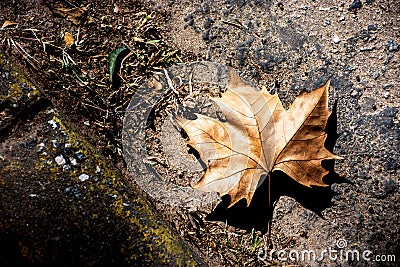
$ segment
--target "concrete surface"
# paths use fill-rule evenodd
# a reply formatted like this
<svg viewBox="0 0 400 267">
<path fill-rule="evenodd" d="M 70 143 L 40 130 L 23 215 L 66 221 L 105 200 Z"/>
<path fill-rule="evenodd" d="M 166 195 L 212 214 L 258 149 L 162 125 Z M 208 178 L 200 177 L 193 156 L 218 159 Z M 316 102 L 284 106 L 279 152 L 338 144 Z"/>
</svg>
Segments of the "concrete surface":
<svg viewBox="0 0 400 267">
<path fill-rule="evenodd" d="M 39 91 L 9 60 L 1 55 L 0 60 L 1 108 L 0 106 L 2 129 L 0 148 L 0 266 L 7 266 L 190 266 L 201 265 L 200 261 L 180 238 L 162 219 L 148 203 L 122 178 L 122 174 L 98 153 L 94 147 L 69 125 L 67 119 L 52 108 L 49 102 L 38 100 L 44 97 Z"/>
</svg>

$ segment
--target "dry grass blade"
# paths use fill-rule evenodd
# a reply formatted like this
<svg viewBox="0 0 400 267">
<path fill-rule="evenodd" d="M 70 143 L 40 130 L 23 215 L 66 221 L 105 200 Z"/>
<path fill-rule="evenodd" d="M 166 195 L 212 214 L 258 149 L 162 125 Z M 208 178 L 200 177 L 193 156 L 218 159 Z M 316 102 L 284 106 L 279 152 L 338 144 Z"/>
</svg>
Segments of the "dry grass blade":
<svg viewBox="0 0 400 267">
<path fill-rule="evenodd" d="M 3 24 L 0 29 L 3 29 L 17 25 L 18 25 L 18 23 L 6 20 Z"/>
</svg>

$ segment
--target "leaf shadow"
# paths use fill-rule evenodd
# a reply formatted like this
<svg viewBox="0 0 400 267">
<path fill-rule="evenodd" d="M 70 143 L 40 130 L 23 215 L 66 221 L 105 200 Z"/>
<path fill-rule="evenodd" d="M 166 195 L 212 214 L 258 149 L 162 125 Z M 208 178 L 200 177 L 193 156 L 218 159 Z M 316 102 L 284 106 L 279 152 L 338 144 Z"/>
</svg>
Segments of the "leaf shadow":
<svg viewBox="0 0 400 267">
<path fill-rule="evenodd" d="M 230 202 L 230 197 L 227 195 L 222 197 L 222 201 L 206 218 L 205 220 L 226 222 L 229 225 L 249 231 L 253 229 L 261 231 L 263 233 L 267 233 L 269 224 L 272 220 L 274 209 L 274 205 L 269 205 L 268 196 L 270 190 L 270 203 L 275 203 L 283 196 L 287 196 L 293 198 L 305 208 L 314 212 L 322 218 L 322 211 L 332 206 L 332 198 L 337 194 L 332 190 L 331 185 L 335 183 L 352 183 L 345 178 L 338 175 L 334 170 L 335 160 L 327 160 L 322 162 L 322 166 L 330 172 L 324 178 L 324 182 L 329 185 L 325 187 L 307 187 L 300 184 L 281 171 L 276 171 L 270 174 L 270 186 L 271 190 L 268 189 L 269 184 L 266 179 L 257 189 L 249 206 L 247 208 L 244 199 L 239 202 L 231 208 L 227 208 Z M 327 138 L 325 142 L 325 146 L 328 150 L 332 151 L 339 136 L 337 133 L 337 100 L 334 105 L 326 127 Z"/>
</svg>

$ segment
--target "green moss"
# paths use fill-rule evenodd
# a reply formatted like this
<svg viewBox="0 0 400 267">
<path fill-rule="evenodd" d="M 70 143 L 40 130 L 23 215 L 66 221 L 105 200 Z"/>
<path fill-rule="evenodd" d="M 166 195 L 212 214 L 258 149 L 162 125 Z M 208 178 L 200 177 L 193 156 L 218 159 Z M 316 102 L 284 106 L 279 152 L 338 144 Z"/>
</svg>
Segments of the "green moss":
<svg viewBox="0 0 400 267">
<path fill-rule="evenodd" d="M 5 68 L 2 66 L 7 65 L 11 68 L 10 72 L 10 76 L 8 79 L 8 85 L 6 85 L 8 88 L 7 93 L 4 93 L 4 87 L 2 92 L 0 95 L 0 100 L 6 100 L 12 103 L 18 102 L 24 94 L 28 99 L 37 99 L 40 95 L 40 91 L 34 86 L 32 82 L 28 80 L 21 70 L 16 67 L 15 65 L 8 61 L 6 57 L 0 53 L 0 68 Z M 25 93 L 22 89 L 23 87 L 31 89 Z"/>
</svg>

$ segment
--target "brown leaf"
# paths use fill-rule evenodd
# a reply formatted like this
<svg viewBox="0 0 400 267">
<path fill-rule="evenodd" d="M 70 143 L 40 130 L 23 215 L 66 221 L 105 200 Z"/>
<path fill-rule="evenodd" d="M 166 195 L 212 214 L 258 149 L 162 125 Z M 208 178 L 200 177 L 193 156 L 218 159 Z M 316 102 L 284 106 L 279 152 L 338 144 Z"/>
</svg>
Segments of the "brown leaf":
<svg viewBox="0 0 400 267">
<path fill-rule="evenodd" d="M 18 23 L 6 20 L 3 24 L 1 28 L 1 29 L 5 29 L 5 28 L 17 25 Z"/>
<path fill-rule="evenodd" d="M 86 15 L 87 9 L 84 7 L 77 7 L 75 8 L 57 8 L 52 11 L 55 13 L 55 14 L 60 16 L 69 20 L 73 23 L 77 25 L 80 24 Z"/>
<path fill-rule="evenodd" d="M 67 47 L 69 47 L 73 45 L 75 41 L 73 35 L 71 33 L 67 32 L 65 32 L 64 35 L 64 41 Z"/>
<path fill-rule="evenodd" d="M 276 170 L 282 171 L 298 182 L 306 186 L 326 186 L 322 179 L 328 172 L 321 165 L 322 160 L 333 159 L 341 159 L 325 148 L 324 143 L 327 136 L 325 129 L 330 112 L 328 110 L 328 89 L 330 80 L 323 86 L 309 93 L 303 92 L 297 97 L 288 110 L 284 108 L 277 94 L 271 95 L 264 89 L 258 92 L 240 79 L 235 72 L 231 70 L 228 88 L 221 98 L 212 98 L 219 106 L 226 119 L 226 122 L 198 114 L 196 120 L 189 120 L 182 118 L 177 118 L 177 122 L 187 133 L 190 138 L 187 143 L 198 151 L 202 160 L 206 163 L 208 167 L 204 175 L 194 187 L 204 191 L 216 191 L 222 195 L 229 194 L 231 198 L 230 207 L 245 197 L 248 206 L 256 189 L 265 179 L 269 174 Z"/>
</svg>

